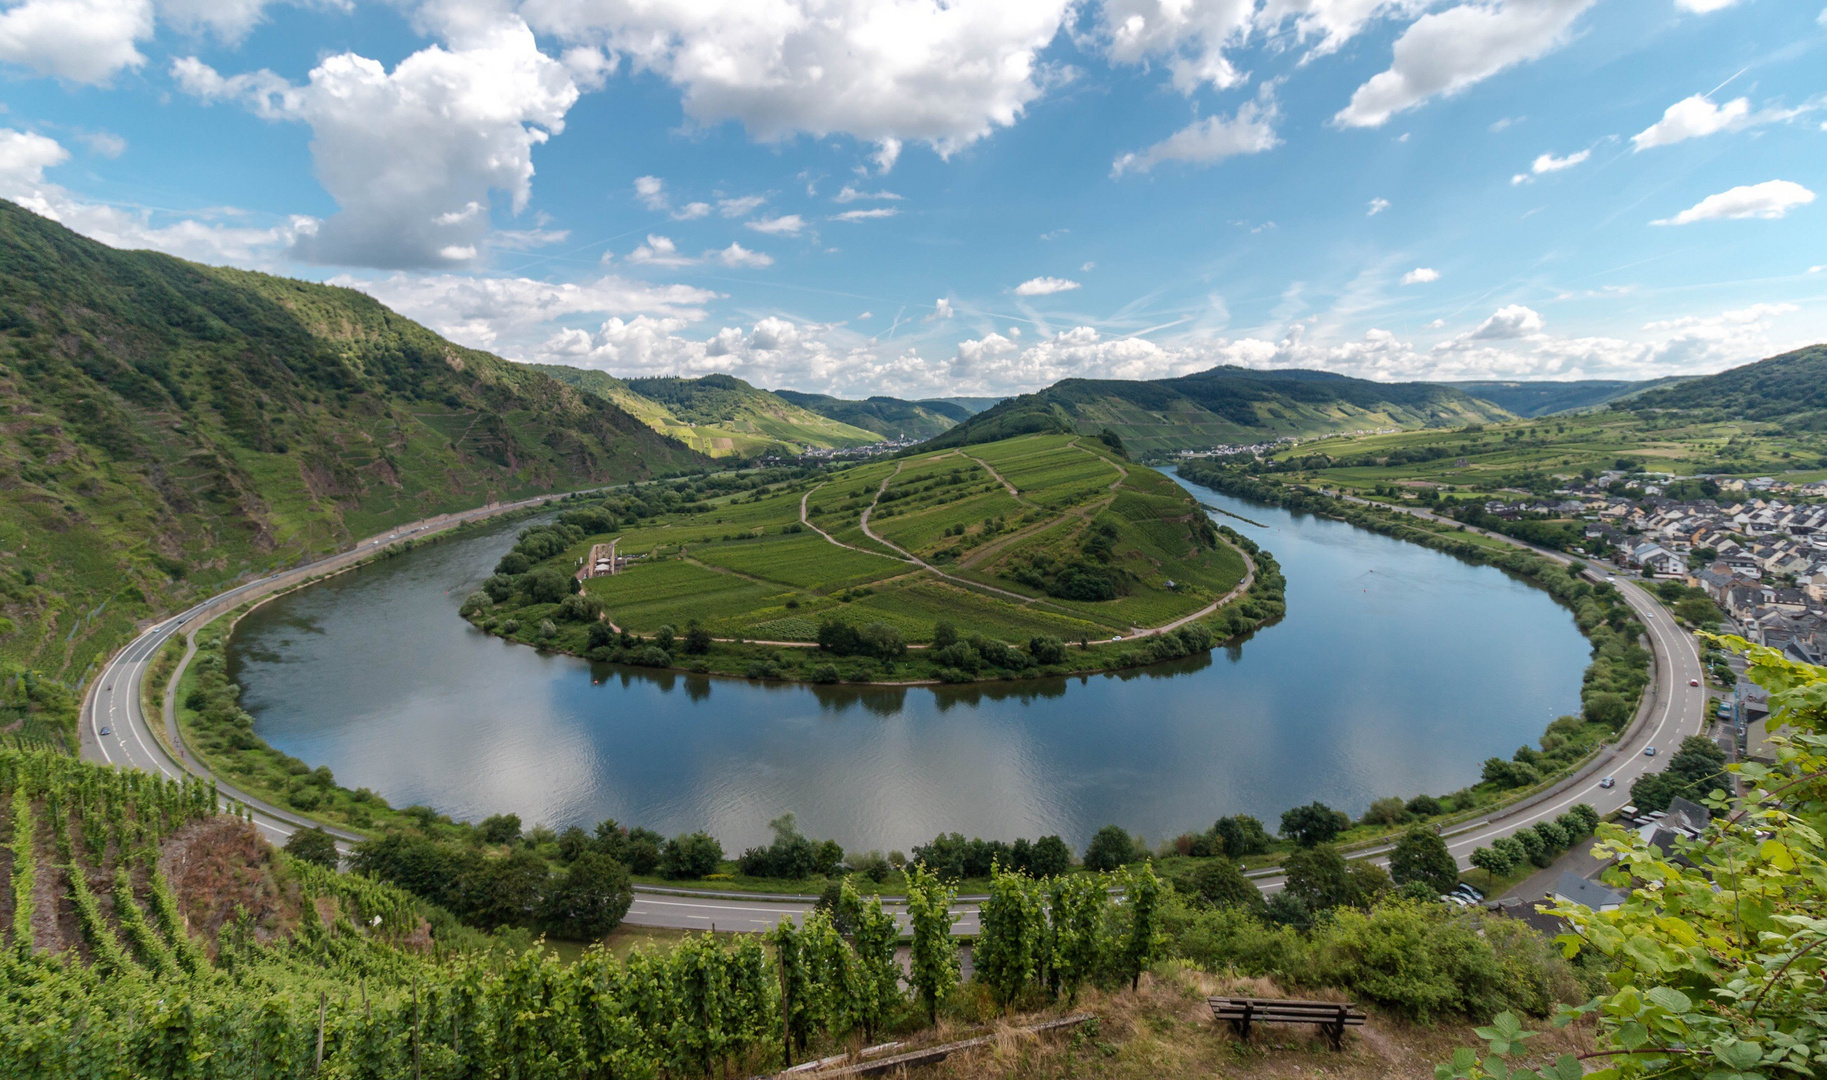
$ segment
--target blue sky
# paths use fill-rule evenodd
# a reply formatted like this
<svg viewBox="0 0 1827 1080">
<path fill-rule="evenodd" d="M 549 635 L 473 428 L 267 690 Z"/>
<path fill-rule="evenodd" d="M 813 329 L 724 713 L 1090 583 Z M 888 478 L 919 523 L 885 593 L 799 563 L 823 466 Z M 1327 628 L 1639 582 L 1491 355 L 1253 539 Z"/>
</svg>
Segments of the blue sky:
<svg viewBox="0 0 1827 1080">
<path fill-rule="evenodd" d="M 1827 28 L 1820 0 L 500 0 L 346 3 L 330 0 L 28 0 L 0 5 L 0 193 L 106 242 L 355 286 L 460 342 L 511 357 L 597 367 L 622 375 L 734 373 L 760 385 L 849 394 L 993 394 L 1035 389 L 1067 376 L 1153 378 L 1225 364 L 1318 367 L 1376 379 L 1645 377 L 1719 369 L 1827 337 Z"/>
</svg>

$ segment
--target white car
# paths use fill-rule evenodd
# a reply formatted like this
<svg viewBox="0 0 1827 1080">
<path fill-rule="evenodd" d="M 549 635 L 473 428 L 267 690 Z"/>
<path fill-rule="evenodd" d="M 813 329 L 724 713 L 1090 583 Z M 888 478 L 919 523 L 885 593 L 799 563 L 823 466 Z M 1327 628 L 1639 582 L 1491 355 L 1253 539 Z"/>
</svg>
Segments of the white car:
<svg viewBox="0 0 1827 1080">
<path fill-rule="evenodd" d="M 1616 782 L 1615 777 L 1607 776 L 1600 780 L 1599 786 L 1603 789 L 1609 789 L 1614 787 Z"/>
<path fill-rule="evenodd" d="M 1657 749 L 1653 746 L 1649 746 L 1643 751 L 1643 756 L 1652 757 L 1657 754 Z"/>
</svg>

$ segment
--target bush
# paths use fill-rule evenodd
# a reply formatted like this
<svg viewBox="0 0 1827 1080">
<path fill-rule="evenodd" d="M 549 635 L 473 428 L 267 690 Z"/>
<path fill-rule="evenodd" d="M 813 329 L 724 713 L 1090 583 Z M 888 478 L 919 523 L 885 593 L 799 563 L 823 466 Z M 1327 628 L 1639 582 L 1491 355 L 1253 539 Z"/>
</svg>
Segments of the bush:
<svg viewBox="0 0 1827 1080">
<path fill-rule="evenodd" d="M 1408 801 L 1405 808 L 1410 815 L 1417 818 L 1423 818 L 1437 816 L 1444 812 L 1444 808 L 1440 800 L 1430 795 L 1421 794 Z"/>
<path fill-rule="evenodd" d="M 1409 815 L 1405 802 L 1401 798 L 1392 796 L 1378 799 L 1373 801 L 1363 816 L 1363 822 L 1372 825 L 1397 825 L 1405 822 Z"/>
<path fill-rule="evenodd" d="M 484 591 L 478 590 L 468 595 L 459 609 L 459 616 L 468 618 L 485 615 L 494 607 L 494 601 L 490 594 Z"/>
<path fill-rule="evenodd" d="M 283 846 L 286 853 L 294 858 L 333 870 L 337 868 L 340 857 L 333 838 L 320 827 L 308 829 L 297 829 Z"/>
<path fill-rule="evenodd" d="M 1038 635 L 1030 638 L 1027 649 L 1034 662 L 1039 665 L 1051 665 L 1063 662 L 1066 656 L 1066 647 L 1060 639 L 1050 636 Z"/>
<path fill-rule="evenodd" d="M 569 939 L 587 941 L 599 940 L 612 931 L 626 914 L 633 897 L 627 868 L 604 854 L 586 851 L 563 874 L 552 882 L 545 900 L 545 921 L 556 935 Z"/>
<path fill-rule="evenodd" d="M 1069 870 L 1072 864 L 1072 855 L 1062 838 L 1056 835 L 1049 835 L 1036 841 L 1031 851 L 1029 871 L 1036 877 L 1058 876 Z"/>
<path fill-rule="evenodd" d="M 572 622 L 595 622 L 600 616 L 602 609 L 601 601 L 584 594 L 568 595 L 559 603 L 559 617 Z"/>
<path fill-rule="evenodd" d="M 678 836 L 666 842 L 662 850 L 659 870 L 665 877 L 673 879 L 699 879 L 716 872 L 723 858 L 723 851 L 718 841 L 707 833 L 701 831 Z"/>
<path fill-rule="evenodd" d="M 712 644 L 712 637 L 709 631 L 700 625 L 694 622 L 688 628 L 684 639 L 683 648 L 687 654 L 698 655 L 703 655 L 709 652 Z"/>
<path fill-rule="evenodd" d="M 485 818 L 477 828 L 477 834 L 483 842 L 490 844 L 508 844 L 517 842 L 521 839 L 522 822 L 518 815 L 509 813 L 495 815 Z"/>
<path fill-rule="evenodd" d="M 1204 861 L 1194 873 L 1191 882 L 1195 895 L 1208 904 L 1216 906 L 1232 906 L 1255 910 L 1262 908 L 1264 902 L 1258 887 L 1244 875 L 1235 863 L 1223 858 L 1213 858 Z"/>
<path fill-rule="evenodd" d="M 1437 894 L 1447 892 L 1458 884 L 1459 876 L 1457 866 L 1442 837 L 1426 826 L 1410 827 L 1398 841 L 1388 858 L 1391 879 L 1398 885 L 1421 882 Z"/>
<path fill-rule="evenodd" d="M 834 684 L 840 681 L 841 676 L 834 664 L 824 663 L 814 667 L 810 674 L 811 682 L 822 684 Z"/>
<path fill-rule="evenodd" d="M 1214 825 L 1211 833 L 1222 841 L 1222 854 L 1233 859 L 1266 853 L 1271 848 L 1271 839 L 1262 823 L 1251 815 L 1235 815 L 1221 818 Z"/>
</svg>

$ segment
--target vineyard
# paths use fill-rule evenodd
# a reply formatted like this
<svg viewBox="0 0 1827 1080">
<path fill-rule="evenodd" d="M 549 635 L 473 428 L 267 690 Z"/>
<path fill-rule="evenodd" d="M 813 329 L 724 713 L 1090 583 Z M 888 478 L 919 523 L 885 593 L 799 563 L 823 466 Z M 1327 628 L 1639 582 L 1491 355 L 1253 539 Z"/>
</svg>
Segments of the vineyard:
<svg viewBox="0 0 1827 1080">
<path fill-rule="evenodd" d="M 393 885 L 296 861 L 263 845 L 244 821 L 217 813 L 213 787 L 100 768 L 44 752 L 0 751 L 0 804 L 5 808 L 6 949 L 0 964 L 0 1075 L 110 1077 L 693 1077 L 767 1068 L 820 1051 L 925 1027 L 960 989 L 951 887 L 916 868 L 910 885 L 911 963 L 905 971 L 896 953 L 910 938 L 892 914 L 846 887 L 832 908 L 729 945 L 710 935 L 690 936 L 664 956 L 639 950 L 621 961 L 599 945 L 572 963 L 509 935 L 486 936 Z M 1130 982 L 1161 949 L 1155 876 L 1145 868 L 1043 881 L 999 872 L 976 952 L 998 1006 L 1069 999 L 1087 982 Z M 235 913 L 217 923 L 188 887 L 200 863 L 238 845 L 253 847 L 216 879 L 243 883 Z M 1111 890 L 1119 884 L 1131 900 L 1118 905 Z"/>
</svg>

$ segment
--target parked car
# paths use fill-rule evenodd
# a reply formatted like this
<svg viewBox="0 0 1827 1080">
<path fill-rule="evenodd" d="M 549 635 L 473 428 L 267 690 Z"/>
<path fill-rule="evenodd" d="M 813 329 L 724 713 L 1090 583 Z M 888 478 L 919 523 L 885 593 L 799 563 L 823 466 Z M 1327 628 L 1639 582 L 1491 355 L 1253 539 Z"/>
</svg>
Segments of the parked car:
<svg viewBox="0 0 1827 1080">
<path fill-rule="evenodd" d="M 1600 780 L 1599 786 L 1603 789 L 1609 789 L 1614 787 L 1616 782 L 1614 776 L 1606 776 Z"/>
<path fill-rule="evenodd" d="M 1657 753 L 1657 749 L 1653 745 L 1645 748 L 1643 755 L 1647 757 L 1654 757 Z"/>
<path fill-rule="evenodd" d="M 1440 894 L 1439 899 L 1443 902 L 1450 903 L 1460 907 L 1470 907 L 1469 903 L 1462 897 L 1452 893 Z"/>
<path fill-rule="evenodd" d="M 1474 902 L 1478 902 L 1484 900 L 1484 894 L 1469 883 L 1462 883 L 1452 891 L 1465 896 L 1470 900 Z"/>
</svg>

